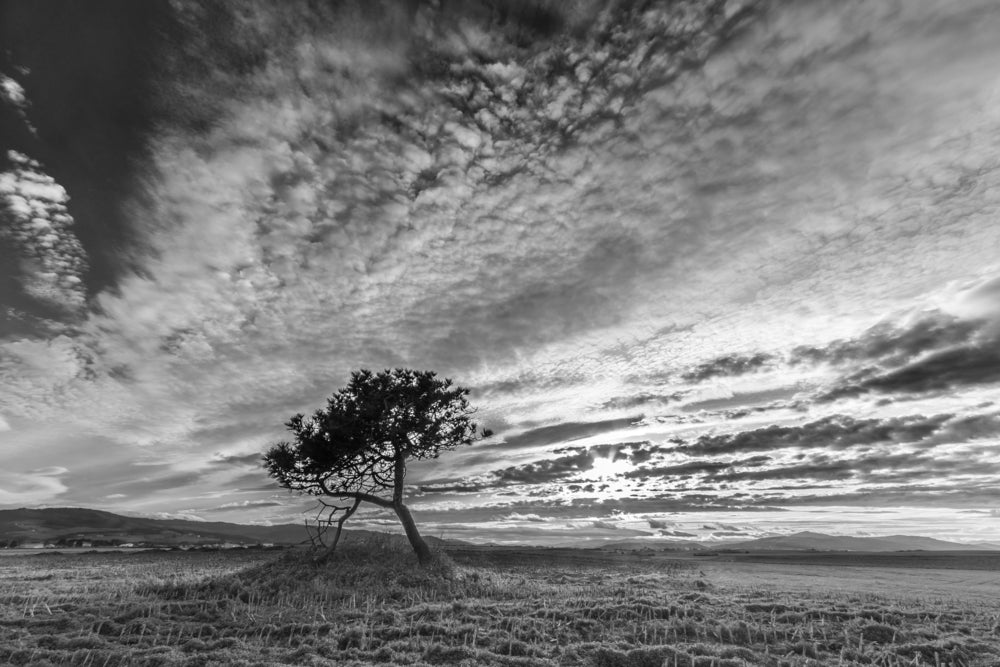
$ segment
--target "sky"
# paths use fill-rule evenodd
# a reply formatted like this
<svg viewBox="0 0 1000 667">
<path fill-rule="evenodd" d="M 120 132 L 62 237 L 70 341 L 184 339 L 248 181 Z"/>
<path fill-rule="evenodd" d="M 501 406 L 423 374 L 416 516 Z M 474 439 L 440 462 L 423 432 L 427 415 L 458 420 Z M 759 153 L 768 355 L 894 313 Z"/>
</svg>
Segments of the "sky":
<svg viewBox="0 0 1000 667">
<path fill-rule="evenodd" d="M 0 15 L 0 508 L 82 506 L 129 514 L 254 523 L 302 522 L 315 502 L 279 488 L 260 467 L 260 454 L 282 437 L 289 416 L 315 410 L 359 368 L 431 369 L 467 388 L 490 439 L 409 468 L 407 498 L 426 534 L 482 542 L 556 544 L 618 539 L 738 539 L 808 530 L 845 535 L 915 534 L 969 542 L 1000 539 L 1000 254 L 1000 10 L 992 0 L 600 2 L 495 1 L 284 3 L 175 0 L 30 3 L 2 0 Z M 395 518 L 374 507 L 351 519 L 356 527 L 394 529 Z"/>
</svg>

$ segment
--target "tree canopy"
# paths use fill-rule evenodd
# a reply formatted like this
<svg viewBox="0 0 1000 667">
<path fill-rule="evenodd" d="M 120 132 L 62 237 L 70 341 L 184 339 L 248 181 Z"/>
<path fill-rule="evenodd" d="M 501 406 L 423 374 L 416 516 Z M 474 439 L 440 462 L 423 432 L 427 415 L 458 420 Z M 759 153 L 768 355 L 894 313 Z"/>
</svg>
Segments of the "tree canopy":
<svg viewBox="0 0 1000 667">
<path fill-rule="evenodd" d="M 406 465 L 408 460 L 437 458 L 441 452 L 472 444 L 480 436 L 467 396 L 470 390 L 454 385 L 450 379 L 439 379 L 435 372 L 397 368 L 376 373 L 366 369 L 352 373 L 349 384 L 332 395 L 324 408 L 315 411 L 310 418 L 298 413 L 285 422 L 294 440 L 276 443 L 264 455 L 264 464 L 269 474 L 284 487 L 295 491 L 347 501 L 349 506 L 328 505 L 336 511 L 343 510 L 330 551 L 334 548 L 344 521 L 365 501 L 395 511 L 421 564 L 430 561 L 431 551 L 422 538 L 404 501 Z"/>
</svg>

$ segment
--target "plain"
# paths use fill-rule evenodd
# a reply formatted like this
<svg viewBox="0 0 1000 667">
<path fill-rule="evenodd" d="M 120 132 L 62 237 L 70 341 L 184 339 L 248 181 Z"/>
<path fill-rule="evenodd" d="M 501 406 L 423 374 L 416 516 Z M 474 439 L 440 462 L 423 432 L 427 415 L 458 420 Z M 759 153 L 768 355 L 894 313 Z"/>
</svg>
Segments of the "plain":
<svg viewBox="0 0 1000 667">
<path fill-rule="evenodd" d="M 349 541 L 322 567 L 313 566 L 303 551 L 161 551 L 15 555 L 0 560 L 0 664 L 103 667 L 126 665 L 587 665 L 597 667 L 732 667 L 750 665 L 877 665 L 988 666 L 1000 664 L 1000 607 L 990 587 L 996 573 L 983 570 L 866 567 L 741 561 L 723 556 L 703 558 L 580 550 L 514 549 L 466 549 L 438 555 L 432 568 L 418 569 L 412 554 L 396 540 Z"/>
</svg>

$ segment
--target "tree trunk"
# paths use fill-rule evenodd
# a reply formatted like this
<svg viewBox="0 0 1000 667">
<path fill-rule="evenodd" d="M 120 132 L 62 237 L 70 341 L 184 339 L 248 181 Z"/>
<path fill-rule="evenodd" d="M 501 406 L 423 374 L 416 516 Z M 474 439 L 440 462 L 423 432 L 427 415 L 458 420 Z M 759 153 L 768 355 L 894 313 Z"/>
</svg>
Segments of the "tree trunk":
<svg viewBox="0 0 1000 667">
<path fill-rule="evenodd" d="M 401 503 L 397 503 L 394 507 L 396 513 L 404 528 L 407 537 L 417 556 L 420 566 L 427 566 L 433 559 L 430 548 L 421 536 L 418 530 L 410 512 L 406 506 Z"/>
</svg>

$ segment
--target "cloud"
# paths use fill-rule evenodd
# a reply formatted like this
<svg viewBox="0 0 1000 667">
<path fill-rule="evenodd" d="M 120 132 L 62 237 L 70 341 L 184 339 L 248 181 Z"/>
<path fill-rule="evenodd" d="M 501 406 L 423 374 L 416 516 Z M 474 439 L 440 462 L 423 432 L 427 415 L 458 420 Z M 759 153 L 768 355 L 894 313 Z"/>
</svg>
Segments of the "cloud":
<svg viewBox="0 0 1000 667">
<path fill-rule="evenodd" d="M 645 441 L 601 445 L 564 447 L 538 454 L 533 461 L 490 471 L 484 474 L 457 480 L 432 480 L 418 485 L 419 490 L 426 493 L 475 493 L 492 489 L 504 489 L 519 485 L 538 485 L 567 481 L 594 470 L 597 461 L 617 462 L 638 464 L 649 460 L 665 449 Z"/>
<path fill-rule="evenodd" d="M 648 468 L 640 468 L 627 472 L 623 476 L 628 479 L 647 479 L 666 478 L 670 479 L 685 478 L 697 475 L 707 475 L 715 477 L 718 473 L 736 468 L 755 468 L 767 465 L 772 459 L 767 456 L 755 456 L 743 459 L 720 461 L 692 461 L 671 465 L 659 466 Z"/>
<path fill-rule="evenodd" d="M 49 476 L 59 476 L 68 472 L 67 468 L 60 466 L 50 466 L 29 471 L 28 475 Z"/>
<path fill-rule="evenodd" d="M 217 453 L 211 460 L 212 464 L 241 466 L 254 465 L 260 465 L 262 460 L 263 452 L 254 452 L 246 454 L 225 454 Z"/>
<path fill-rule="evenodd" d="M 781 402 L 794 397 L 803 391 L 801 386 L 790 386 L 756 391 L 736 392 L 724 397 L 706 399 L 689 402 L 680 408 L 685 412 L 710 411 L 717 411 L 735 407 L 754 406 L 754 411 L 762 412 L 772 408 L 777 408 L 782 406 Z M 723 412 L 731 419 L 740 416 L 744 412 L 732 410 Z"/>
<path fill-rule="evenodd" d="M 545 522 L 549 520 L 534 513 L 523 514 L 515 512 L 507 515 L 502 518 L 503 521 L 516 521 L 539 522 Z"/>
<path fill-rule="evenodd" d="M 601 410 L 632 410 L 645 407 L 661 408 L 680 401 L 687 393 L 679 391 L 668 394 L 658 394 L 645 392 L 613 398 L 606 401 L 601 405 Z"/>
<path fill-rule="evenodd" d="M 136 477 L 116 480 L 106 485 L 106 490 L 132 497 L 153 495 L 165 491 L 175 493 L 182 488 L 198 483 L 204 479 L 204 474 L 199 471 L 178 471 L 167 469 L 165 470 L 152 470 L 147 474 Z"/>
<path fill-rule="evenodd" d="M 828 450 L 841 450 L 857 446 L 886 443 L 916 443 L 927 440 L 939 432 L 955 416 L 948 414 L 931 416 L 915 415 L 903 417 L 858 419 L 844 415 L 833 415 L 800 425 L 784 426 L 773 425 L 763 428 L 729 434 L 703 435 L 693 442 L 678 448 L 679 452 L 692 456 L 718 455 L 759 451 L 769 451 L 787 448 L 818 448 Z M 1000 433 L 1000 421 L 994 417 L 989 420 L 996 432 Z"/>
<path fill-rule="evenodd" d="M 0 97 L 9 103 L 19 108 L 24 107 L 27 103 L 27 97 L 23 87 L 14 79 L 0 73 Z"/>
<path fill-rule="evenodd" d="M 42 419 L 51 414 L 52 406 L 71 393 L 73 384 L 86 370 L 86 361 L 75 341 L 67 336 L 59 336 L 46 340 L 35 340 L 24 338 L 0 343 L 0 380 L 3 384 L 4 390 L 0 397 L 0 407 L 13 416 L 34 419 Z"/>
<path fill-rule="evenodd" d="M 886 394 L 907 395 L 946 391 L 993 384 L 1000 382 L 1000 337 L 978 343 L 932 353 L 899 368 L 884 372 L 866 370 L 847 377 L 832 389 L 820 396 L 820 400 L 828 401 L 846 397 L 862 395 L 870 392 Z"/>
<path fill-rule="evenodd" d="M 61 468 L 48 468 L 28 472 L 0 471 L 0 505 L 24 507 L 35 504 L 55 501 L 68 490 L 61 477 L 65 470 Z"/>
<path fill-rule="evenodd" d="M 942 302 L 939 307 L 945 311 L 967 320 L 996 320 L 1000 313 L 1000 275 L 987 275 L 964 286 L 953 294 L 949 294 Z"/>
<path fill-rule="evenodd" d="M 791 364 L 824 362 L 838 365 L 857 362 L 877 362 L 890 367 L 900 366 L 925 353 L 968 343 L 983 326 L 983 322 L 976 320 L 962 320 L 939 312 L 929 315 L 925 315 L 906 327 L 887 323 L 881 323 L 869 329 L 857 338 L 835 341 L 823 347 L 797 347 L 791 352 L 790 359 Z"/>
<path fill-rule="evenodd" d="M 531 429 L 510 437 L 506 437 L 502 443 L 495 446 L 509 452 L 520 449 L 554 444 L 576 440 L 609 432 L 625 429 L 634 424 L 641 416 L 621 418 L 590 422 L 567 422 L 555 425 Z"/>
<path fill-rule="evenodd" d="M 284 507 L 284 503 L 271 500 L 246 500 L 242 501 L 236 501 L 219 505 L 215 507 L 192 510 L 193 512 L 204 513 L 227 512 L 236 509 L 248 509 L 272 507 Z"/>
<path fill-rule="evenodd" d="M 759 371 L 775 358 L 770 354 L 760 352 L 749 355 L 731 354 L 719 357 L 699 365 L 681 375 L 681 379 L 691 382 L 699 382 L 718 377 L 732 377 Z"/>
<path fill-rule="evenodd" d="M 966 482 L 959 485 L 921 484 L 908 485 L 895 488 L 863 488 L 859 490 L 830 494 L 795 494 L 782 503 L 789 506 L 833 505 L 838 506 L 893 507 L 907 506 L 925 508 L 958 507 L 993 505 L 1000 501 L 1000 490 L 992 483 L 970 483 Z"/>
<path fill-rule="evenodd" d="M 498 485 L 502 485 L 518 483 L 525 484 L 539 484 L 562 479 L 568 476 L 587 471 L 593 468 L 593 459 L 588 452 L 584 452 L 552 459 L 543 460 L 518 466 L 514 466 L 493 472 Z"/>
<path fill-rule="evenodd" d="M 418 490 L 425 493 L 475 493 L 494 488 L 496 486 L 495 482 L 489 481 L 468 481 L 470 482 L 438 483 L 422 484 L 417 486 Z"/>
<path fill-rule="evenodd" d="M 16 275 L 23 298 L 35 303 L 57 318 L 78 316 L 84 306 L 86 296 L 82 278 L 87 268 L 85 253 L 73 230 L 74 222 L 68 211 L 68 196 L 64 188 L 43 171 L 40 163 L 17 151 L 9 150 L 6 155 L 9 168 L 0 174 L 0 215 L 5 223 L 0 228 L 0 242 L 11 246 L 17 261 Z M 14 268 L 5 266 L 5 272 Z"/>
</svg>

